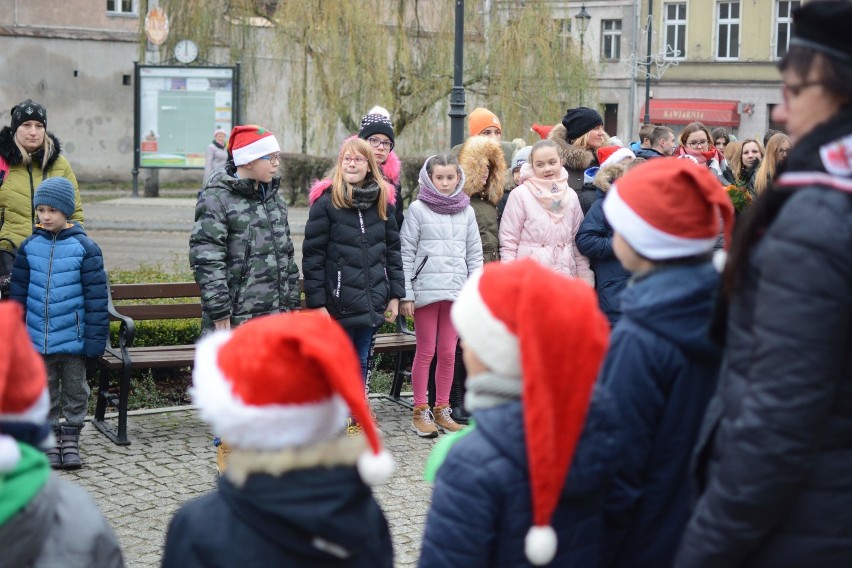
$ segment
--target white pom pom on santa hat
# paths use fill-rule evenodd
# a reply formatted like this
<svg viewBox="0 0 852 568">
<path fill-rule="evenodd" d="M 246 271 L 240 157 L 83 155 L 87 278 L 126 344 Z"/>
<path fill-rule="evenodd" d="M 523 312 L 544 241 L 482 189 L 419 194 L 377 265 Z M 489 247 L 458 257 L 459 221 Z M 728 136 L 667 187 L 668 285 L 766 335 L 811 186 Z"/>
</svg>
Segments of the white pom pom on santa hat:
<svg viewBox="0 0 852 568">
<path fill-rule="evenodd" d="M 0 473 L 5 473 L 14 470 L 18 463 L 21 457 L 20 450 L 14 438 L 4 435 L 0 435 Z"/>
<path fill-rule="evenodd" d="M 555 531 L 552 526 L 534 526 L 529 529 L 525 538 L 525 553 L 527 558 L 533 565 L 542 566 L 549 564 L 555 556 L 557 548 L 557 536 Z"/>
<path fill-rule="evenodd" d="M 369 485 L 380 485 L 386 483 L 392 475 L 395 469 L 395 462 L 391 454 L 385 450 L 381 450 L 378 454 L 368 450 L 360 455 L 357 462 L 357 469 L 362 480 Z"/>
</svg>

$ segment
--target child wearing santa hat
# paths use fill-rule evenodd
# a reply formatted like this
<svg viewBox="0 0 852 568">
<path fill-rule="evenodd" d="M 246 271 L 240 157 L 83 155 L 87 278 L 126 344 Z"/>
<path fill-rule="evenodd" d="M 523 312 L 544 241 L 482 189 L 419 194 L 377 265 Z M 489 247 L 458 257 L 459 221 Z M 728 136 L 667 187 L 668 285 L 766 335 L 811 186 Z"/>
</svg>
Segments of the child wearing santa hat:
<svg viewBox="0 0 852 568">
<path fill-rule="evenodd" d="M 367 483 L 386 482 L 393 470 L 393 460 L 383 447 L 363 393 L 359 360 L 347 335 L 336 321 L 317 312 L 259 317 L 232 331 L 219 331 L 202 339 L 197 348 L 191 393 L 203 420 L 210 424 L 213 433 L 228 440 L 231 447 L 228 470 L 218 480 L 218 489 L 182 507 L 170 522 L 162 564 L 164 568 L 207 565 L 250 567 L 285 566 L 364 567 L 392 567 L 393 553 L 387 522 Z M 351 413 L 362 426 L 361 435 L 347 437 L 343 420 Z"/>
<path fill-rule="evenodd" d="M 709 330 L 719 276 L 712 259 L 721 217 L 726 245 L 730 243 L 734 207 L 710 170 L 686 160 L 660 159 L 634 167 L 613 185 L 603 203 L 603 211 L 614 232 L 612 245 L 616 256 L 633 277 L 621 296 L 622 315 L 612 334 L 611 345 L 598 382 L 612 393 L 624 431 L 619 441 L 619 461 L 614 484 L 607 497 L 606 544 L 609 566 L 670 566 L 689 513 L 689 464 L 706 407 L 715 389 L 722 352 L 710 339 Z"/>
<path fill-rule="evenodd" d="M 529 160 L 521 169 L 521 185 L 511 192 L 502 218 L 499 231 L 500 255 L 504 262 L 526 257 L 531 258 L 561 274 L 581 279 L 594 287 L 594 275 L 589 265 L 588 259 L 577 251 L 574 240 L 583 218 L 577 195 L 568 185 L 568 175 L 561 162 L 555 142 L 548 140 L 542 140 L 533 145 Z"/>
<path fill-rule="evenodd" d="M 0 302 L 0 369 L 0 565 L 12 567 L 45 567 L 49 566 L 122 568 L 124 564 L 121 551 L 115 535 L 91 498 L 83 489 L 61 478 L 52 471 L 47 458 L 40 449 L 52 447 L 53 439 L 47 417 L 49 405 L 45 365 L 31 345 L 23 320 L 23 311 L 15 302 Z"/>
<path fill-rule="evenodd" d="M 607 344 L 609 326 L 598 309 L 594 291 L 586 284 L 558 274 L 529 259 L 508 263 L 491 263 L 468 279 L 452 309 L 452 320 L 461 337 L 468 374 L 466 405 L 473 415 L 473 424 L 458 435 L 438 470 L 419 563 L 420 568 L 455 566 L 492 568 L 537 565 L 570 566 L 599 566 L 602 553 L 602 501 L 611 462 L 612 433 L 604 390 L 592 391 Z"/>
</svg>

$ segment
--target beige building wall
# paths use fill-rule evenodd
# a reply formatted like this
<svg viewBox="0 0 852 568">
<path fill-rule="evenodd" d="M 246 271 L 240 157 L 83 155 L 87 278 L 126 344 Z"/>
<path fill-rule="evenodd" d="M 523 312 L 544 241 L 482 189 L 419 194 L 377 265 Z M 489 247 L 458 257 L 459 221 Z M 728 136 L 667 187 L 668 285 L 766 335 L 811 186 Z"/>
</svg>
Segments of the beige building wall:
<svg viewBox="0 0 852 568">
<path fill-rule="evenodd" d="M 668 4 L 686 4 L 686 26 L 685 57 L 667 69 L 659 79 L 652 79 L 651 90 L 654 99 L 711 99 L 736 102 L 739 110 L 739 124 L 733 128 L 740 137 L 761 136 L 769 127 L 771 105 L 781 103 L 781 81 L 777 66 L 776 47 L 779 40 L 777 30 L 778 0 L 740 0 L 739 36 L 738 43 L 739 53 L 737 59 L 719 59 L 717 51 L 719 36 L 719 0 L 653 0 L 653 52 L 661 54 L 665 40 L 665 11 Z M 647 20 L 648 2 L 643 0 L 641 9 L 642 21 Z M 640 96 L 636 99 L 637 108 L 644 104 L 644 89 L 640 89 Z M 639 48 L 645 52 L 644 44 Z"/>
</svg>

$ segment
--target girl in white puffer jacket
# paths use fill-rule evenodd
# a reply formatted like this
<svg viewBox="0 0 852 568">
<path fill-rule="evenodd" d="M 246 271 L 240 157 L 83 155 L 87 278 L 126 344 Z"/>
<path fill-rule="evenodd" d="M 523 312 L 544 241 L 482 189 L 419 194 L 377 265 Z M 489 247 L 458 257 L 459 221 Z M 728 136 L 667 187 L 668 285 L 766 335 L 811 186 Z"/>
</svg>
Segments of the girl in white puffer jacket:
<svg viewBox="0 0 852 568">
<path fill-rule="evenodd" d="M 409 206 L 400 235 L 407 295 L 400 305 L 400 314 L 414 317 L 417 349 L 412 367 L 412 382 L 415 406 L 411 429 L 420 436 L 431 438 L 437 436 L 439 427 L 446 431 L 456 431 L 462 428 L 452 419 L 449 398 L 453 377 L 457 334 L 450 320 L 450 307 L 470 274 L 483 265 L 482 246 L 475 214 L 463 190 L 464 174 L 453 155 L 437 155 L 429 158 L 420 171 L 418 199 Z M 427 399 L 427 387 L 430 367 L 437 348 L 438 359 L 435 375 L 435 401 L 434 414 L 430 410 Z"/>
</svg>

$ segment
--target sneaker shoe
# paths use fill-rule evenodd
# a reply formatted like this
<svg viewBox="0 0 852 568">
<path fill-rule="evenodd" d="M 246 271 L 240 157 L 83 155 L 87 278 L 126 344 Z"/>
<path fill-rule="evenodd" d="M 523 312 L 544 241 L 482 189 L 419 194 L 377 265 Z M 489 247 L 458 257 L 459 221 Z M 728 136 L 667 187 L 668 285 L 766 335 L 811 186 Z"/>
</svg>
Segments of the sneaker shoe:
<svg viewBox="0 0 852 568">
<path fill-rule="evenodd" d="M 438 431 L 434 421 L 434 417 L 427 404 L 414 407 L 413 416 L 411 424 L 411 430 L 415 432 L 418 436 L 425 438 L 433 438 L 438 436 Z"/>
<path fill-rule="evenodd" d="M 433 411 L 434 415 L 434 419 L 437 426 L 446 432 L 456 432 L 464 428 L 463 426 L 457 423 L 452 417 L 452 410 L 447 404 L 434 407 Z"/>
</svg>

